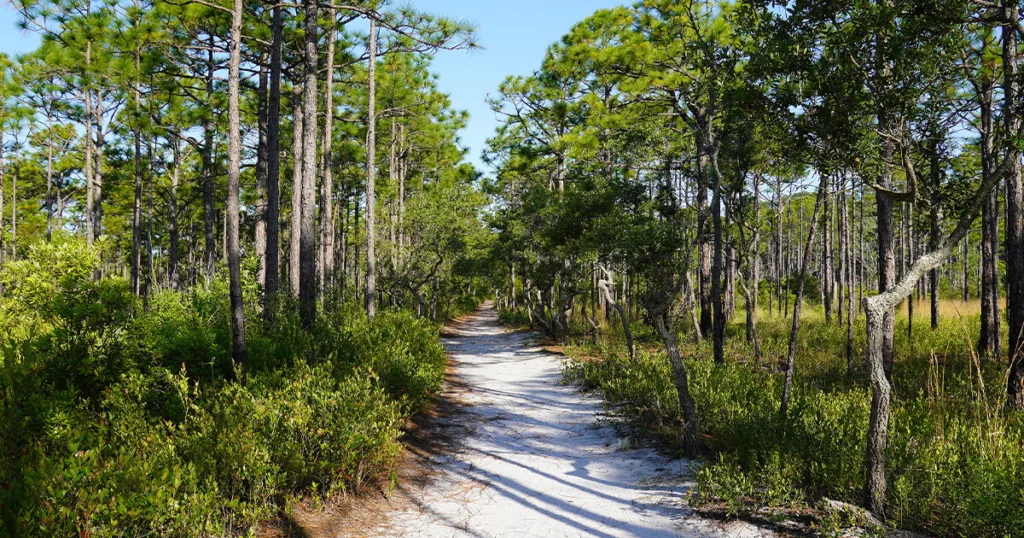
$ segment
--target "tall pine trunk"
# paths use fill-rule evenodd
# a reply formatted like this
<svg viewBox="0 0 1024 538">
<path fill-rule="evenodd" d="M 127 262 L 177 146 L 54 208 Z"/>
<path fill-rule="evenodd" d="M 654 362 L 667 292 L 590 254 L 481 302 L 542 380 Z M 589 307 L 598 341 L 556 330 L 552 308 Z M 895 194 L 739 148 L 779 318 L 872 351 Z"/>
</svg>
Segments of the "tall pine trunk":
<svg viewBox="0 0 1024 538">
<path fill-rule="evenodd" d="M 368 47 L 369 51 L 368 66 L 368 100 L 366 149 L 367 163 L 366 198 L 367 263 L 365 286 L 366 290 L 364 300 L 368 319 L 372 320 L 375 316 L 376 294 L 376 206 L 375 191 L 376 163 L 376 94 L 376 57 L 377 37 L 376 20 L 371 18 Z"/>
<path fill-rule="evenodd" d="M 256 198 L 254 211 L 255 215 L 254 249 L 258 262 L 257 281 L 260 286 L 265 288 L 266 279 L 267 223 L 267 210 L 268 196 L 267 192 L 268 166 L 268 117 L 267 113 L 268 99 L 268 70 L 266 54 L 261 54 L 261 63 L 259 67 L 256 105 L 257 123 L 257 144 L 255 173 L 256 179 Z"/>
<path fill-rule="evenodd" d="M 318 15 L 319 9 L 317 0 L 304 0 L 305 11 L 304 36 L 305 71 L 304 78 L 302 163 L 300 240 L 299 265 L 299 287 L 300 315 L 302 326 L 307 330 L 311 330 L 315 322 L 317 289 L 316 274 L 316 243 L 315 230 L 317 153 L 318 65 Z"/>
<path fill-rule="evenodd" d="M 295 84 L 292 102 L 293 108 L 293 138 L 292 142 L 293 168 L 290 231 L 289 260 L 289 275 L 290 291 L 294 297 L 298 298 L 300 289 L 299 285 L 301 240 L 302 203 L 303 151 L 303 116 L 302 93 L 301 85 Z"/>
<path fill-rule="evenodd" d="M 272 307 L 274 298 L 279 288 L 280 218 L 280 123 L 282 34 L 283 30 L 282 6 L 276 4 L 273 9 L 272 36 L 270 64 L 269 96 L 267 106 L 267 192 L 265 278 L 265 315 L 270 319 L 273 315 Z"/>
<path fill-rule="evenodd" d="M 1009 334 L 1007 345 L 1010 364 L 1007 385 L 1008 403 L 1013 409 L 1024 410 L 1024 351 L 1022 341 L 1022 330 L 1024 326 L 1024 195 L 1022 183 L 1021 147 L 1010 142 L 1007 158 L 1011 159 L 1009 172 L 1006 178 L 1006 236 L 1007 319 Z M 1021 129 L 1018 61 L 1019 50 L 1015 25 L 1019 23 L 1019 3 L 1015 0 L 1003 0 L 1002 15 L 1004 24 L 1002 28 L 1004 84 L 1003 88 L 1004 110 L 1004 134 L 1009 141 L 1015 141 Z"/>
<path fill-rule="evenodd" d="M 233 0 L 228 83 L 229 135 L 228 160 L 228 186 L 226 214 L 229 287 L 231 309 L 232 359 L 244 376 L 245 368 L 245 356 L 244 311 L 242 293 L 240 261 L 239 226 L 239 185 L 241 165 L 241 145 L 239 84 L 241 55 L 241 36 L 243 8 L 242 0 Z"/>
<path fill-rule="evenodd" d="M 215 240 L 214 175 L 214 133 L 215 127 L 213 110 L 215 65 L 214 60 L 214 37 L 211 30 L 207 45 L 209 47 L 207 55 L 206 90 L 207 103 L 211 108 L 204 124 L 204 141 L 202 153 L 203 195 L 203 209 L 205 244 L 204 257 L 205 262 L 204 273 L 208 281 L 213 279 L 214 274 L 216 249 Z"/>
<path fill-rule="evenodd" d="M 321 289 L 328 289 L 333 285 L 334 269 L 334 199 L 334 191 L 332 170 L 333 162 L 332 148 L 333 144 L 333 82 L 337 25 L 333 9 L 328 9 L 329 28 L 324 90 L 325 94 L 325 112 L 322 154 L 320 229 L 319 260 Z"/>
</svg>

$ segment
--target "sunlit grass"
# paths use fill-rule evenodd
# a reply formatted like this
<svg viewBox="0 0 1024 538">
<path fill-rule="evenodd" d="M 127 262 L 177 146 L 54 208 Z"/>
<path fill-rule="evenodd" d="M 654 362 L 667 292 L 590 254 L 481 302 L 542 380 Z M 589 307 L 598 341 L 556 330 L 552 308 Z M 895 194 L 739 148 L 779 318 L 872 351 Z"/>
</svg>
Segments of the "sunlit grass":
<svg viewBox="0 0 1024 538">
<path fill-rule="evenodd" d="M 789 416 L 783 421 L 778 414 L 785 358 L 792 319 L 760 308 L 757 325 L 763 354 L 759 362 L 745 337 L 742 301 L 727 328 L 726 365 L 713 365 L 710 341 L 696 342 L 684 315 L 678 329 L 705 440 L 714 455 L 698 478 L 700 493 L 695 501 L 719 503 L 736 515 L 767 505 L 809 508 L 824 497 L 859 503 L 863 486 L 865 444 L 870 395 L 864 356 L 865 326 L 863 315 L 853 319 L 852 371 L 847 371 L 846 320 L 826 323 L 822 306 L 809 302 L 803 312 L 797 344 L 794 399 Z M 894 395 L 889 450 L 889 511 L 893 524 L 943 535 L 982 536 L 1012 536 L 1024 534 L 1024 440 L 1022 417 L 1004 409 L 1006 360 L 980 358 L 974 353 L 979 327 L 979 301 L 941 300 L 939 328 L 931 330 L 928 301 L 915 303 L 913 337 L 908 337 L 908 320 L 905 303 L 897 314 L 893 376 Z M 567 354 L 589 359 L 569 363 L 567 377 L 599 390 L 622 415 L 636 436 L 678 449 L 679 412 L 669 367 L 657 337 L 638 319 L 632 324 L 641 346 L 636 361 L 626 360 L 618 324 L 614 318 L 595 346 L 580 338 Z"/>
</svg>

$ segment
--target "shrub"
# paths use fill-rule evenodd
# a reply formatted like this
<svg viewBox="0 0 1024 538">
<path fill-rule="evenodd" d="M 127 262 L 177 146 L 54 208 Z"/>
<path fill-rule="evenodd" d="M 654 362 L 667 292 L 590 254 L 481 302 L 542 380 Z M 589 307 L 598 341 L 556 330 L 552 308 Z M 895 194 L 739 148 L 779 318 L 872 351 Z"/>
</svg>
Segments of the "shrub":
<svg viewBox="0 0 1024 538">
<path fill-rule="evenodd" d="M 98 257 L 78 241 L 60 240 L 33 248 L 26 260 L 6 265 L 0 276 L 6 291 L 0 302 L 4 335 L 0 341 L 0 536 L 134 535 L 187 536 L 241 534 L 279 513 L 288 497 L 358 490 L 362 483 L 394 476 L 402 422 L 440 389 L 446 362 L 435 325 L 402 312 L 382 312 L 372 323 L 350 306 L 326 310 L 311 335 L 302 330 L 287 298 L 273 324 L 264 324 L 255 312 L 247 316 L 249 358 L 245 385 L 231 362 L 227 288 L 222 280 L 185 292 L 164 292 L 153 295 L 148 313 L 139 308 L 122 280 L 106 278 L 92 281 Z"/>
<path fill-rule="evenodd" d="M 870 393 L 863 375 L 847 376 L 845 358 L 832 351 L 845 349 L 845 332 L 835 323 L 826 326 L 820 312 L 810 311 L 800 335 L 793 398 L 788 416 L 783 421 L 778 414 L 783 378 L 775 363 L 783 356 L 789 323 L 780 317 L 763 317 L 759 327 L 765 359 L 760 365 L 746 360 L 750 352 L 740 333 L 727 345 L 727 364 L 711 363 L 709 344 L 683 343 L 682 348 L 704 438 L 715 457 L 706 459 L 697 475 L 696 502 L 720 502 L 732 516 L 769 506 L 808 508 L 824 497 L 858 504 L 862 499 Z M 1001 389 L 987 395 L 981 387 L 1001 387 L 1003 366 L 995 361 L 973 362 L 969 341 L 964 342 L 962 321 L 948 317 L 938 331 L 915 330 L 916 340 L 899 344 L 893 375 L 895 388 L 888 453 L 889 517 L 893 525 L 949 536 L 1024 536 L 1024 450 L 1024 423 L 1021 416 L 1003 411 Z M 595 346 L 570 348 L 565 377 L 603 394 L 607 404 L 617 410 L 631 433 L 679 450 L 679 411 L 667 358 L 656 348 L 642 349 L 630 362 L 619 347 Z M 864 338 L 862 321 L 854 341 L 860 354 Z M 906 335 L 906 318 L 896 328 Z"/>
</svg>

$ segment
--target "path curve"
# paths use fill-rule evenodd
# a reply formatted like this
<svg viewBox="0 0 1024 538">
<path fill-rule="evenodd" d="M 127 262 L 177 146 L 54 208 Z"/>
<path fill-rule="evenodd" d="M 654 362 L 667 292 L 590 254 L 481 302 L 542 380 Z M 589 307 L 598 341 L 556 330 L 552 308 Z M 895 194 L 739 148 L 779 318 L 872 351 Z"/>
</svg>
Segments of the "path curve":
<svg viewBox="0 0 1024 538">
<path fill-rule="evenodd" d="M 426 488 L 415 493 L 415 505 L 391 515 L 371 536 L 433 538 L 494 537 L 702 537 L 770 537 L 769 533 L 744 522 L 719 523 L 695 517 L 683 506 L 682 497 L 690 485 L 687 460 L 670 460 L 649 449 L 626 449 L 611 426 L 597 422 L 603 411 L 599 397 L 581 395 L 576 388 L 562 383 L 561 357 L 537 349 L 532 333 L 508 331 L 499 325 L 493 306 L 487 303 L 455 329 L 457 336 L 442 339 L 468 392 L 464 396 L 469 410 L 453 419 L 471 431 L 456 452 L 433 457 L 431 464 L 443 470 Z"/>
</svg>

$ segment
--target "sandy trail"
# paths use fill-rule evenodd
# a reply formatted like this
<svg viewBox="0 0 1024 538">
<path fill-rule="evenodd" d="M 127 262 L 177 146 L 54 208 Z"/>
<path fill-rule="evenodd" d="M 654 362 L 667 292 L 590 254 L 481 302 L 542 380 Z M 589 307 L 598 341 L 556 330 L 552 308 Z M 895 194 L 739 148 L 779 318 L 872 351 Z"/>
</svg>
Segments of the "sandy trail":
<svg viewBox="0 0 1024 538">
<path fill-rule="evenodd" d="M 772 535 L 745 522 L 720 523 L 697 518 L 684 507 L 681 498 L 690 485 L 686 460 L 670 460 L 649 449 L 626 449 L 610 426 L 596 423 L 603 410 L 599 397 L 581 396 L 575 388 L 562 383 L 560 357 L 536 349 L 530 333 L 508 331 L 499 325 L 493 307 L 486 305 L 458 328 L 459 336 L 443 339 L 469 392 L 465 395 L 469 411 L 454 418 L 471 431 L 454 453 L 435 456 L 430 463 L 443 470 L 429 485 L 414 495 L 414 506 L 388 515 L 387 523 L 371 532 L 370 536 L 441 537 L 567 537 L 571 536 L 618 537 L 751 537 Z"/>
</svg>

